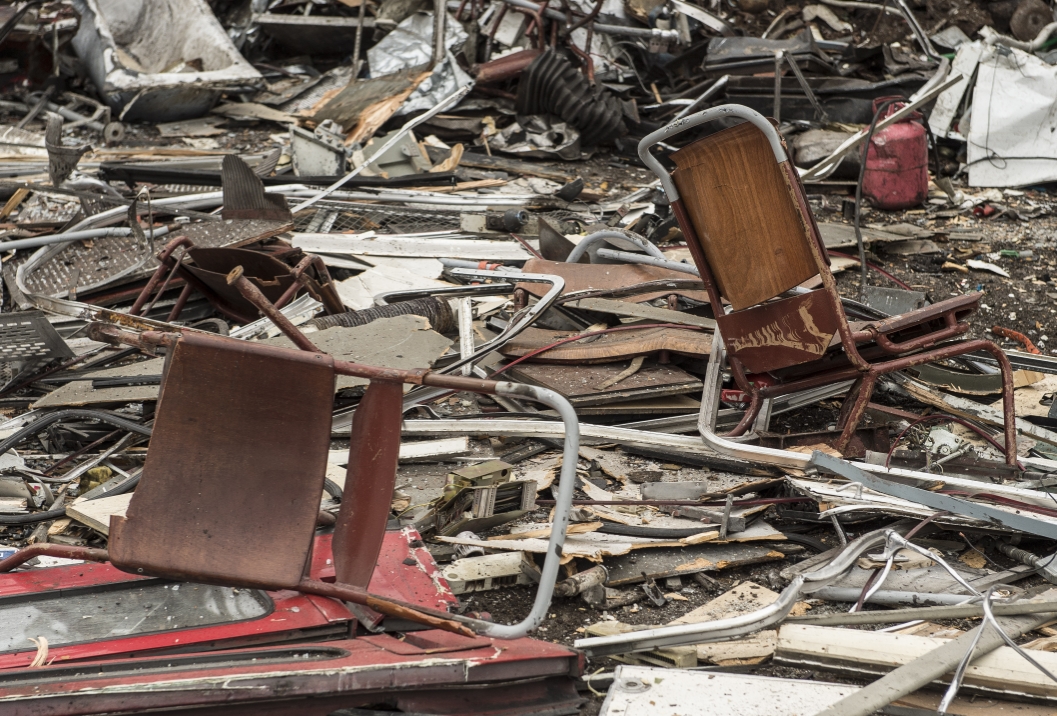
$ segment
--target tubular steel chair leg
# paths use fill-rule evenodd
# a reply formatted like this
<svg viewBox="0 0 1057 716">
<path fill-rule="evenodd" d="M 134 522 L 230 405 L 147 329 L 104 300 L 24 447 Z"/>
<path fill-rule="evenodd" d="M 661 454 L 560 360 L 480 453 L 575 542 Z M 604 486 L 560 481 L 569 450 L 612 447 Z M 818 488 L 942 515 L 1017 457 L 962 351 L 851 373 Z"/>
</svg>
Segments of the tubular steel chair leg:
<svg viewBox="0 0 1057 716">
<path fill-rule="evenodd" d="M 763 402 L 758 390 L 754 389 L 750 392 L 751 398 L 750 404 L 744 415 L 736 427 L 721 437 L 738 437 L 744 434 L 753 424 L 757 416 L 760 412 Z"/>
<path fill-rule="evenodd" d="M 986 342 L 990 345 L 983 347 L 994 356 L 1000 367 L 1002 378 L 1003 420 L 1006 464 L 1015 467 L 1018 463 L 1017 456 L 1013 370 L 1008 358 L 1002 349 L 992 343 Z"/>
<path fill-rule="evenodd" d="M 849 392 L 842 406 L 838 427 L 842 432 L 834 447 L 841 453 L 845 451 L 853 438 L 874 390 L 877 380 L 879 376 L 871 372 L 858 379 Z"/>
</svg>

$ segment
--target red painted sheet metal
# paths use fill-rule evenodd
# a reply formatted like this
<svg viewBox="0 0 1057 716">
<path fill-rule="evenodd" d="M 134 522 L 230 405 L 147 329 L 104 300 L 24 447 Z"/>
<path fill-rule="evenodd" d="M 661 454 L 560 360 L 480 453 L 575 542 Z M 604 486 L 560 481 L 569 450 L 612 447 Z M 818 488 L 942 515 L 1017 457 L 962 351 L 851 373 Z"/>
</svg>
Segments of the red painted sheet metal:
<svg viewBox="0 0 1057 716">
<path fill-rule="evenodd" d="M 337 581 L 357 587 L 368 587 L 377 564 L 396 480 L 402 413 L 403 383 L 372 379 L 353 417 L 344 496 L 334 531 L 333 550 Z"/>
<path fill-rule="evenodd" d="M 193 629 L 177 630 L 95 641 L 77 644 L 53 646 L 49 647 L 49 660 L 53 665 L 179 649 L 212 648 L 218 642 L 232 641 L 238 643 L 250 641 L 268 642 L 283 641 L 290 632 L 318 631 L 339 621 L 333 611 L 339 609 L 345 610 L 345 623 L 353 618 L 344 605 L 330 599 L 325 612 L 319 609 L 313 597 L 290 591 L 269 594 L 275 606 L 271 612 L 257 619 Z M 25 668 L 36 655 L 36 647 L 30 642 L 24 652 L 0 654 L 0 670 Z M 110 584 L 139 581 L 135 578 L 121 579 L 123 573 L 114 569 L 116 579 Z M 72 589 L 80 586 L 72 580 L 67 586 Z"/>
<path fill-rule="evenodd" d="M 288 632 L 320 633 L 323 629 L 352 621 L 353 615 L 341 601 L 284 590 L 267 592 L 274 603 L 273 612 L 257 619 L 196 629 L 188 629 L 95 641 L 88 643 L 50 647 L 50 659 L 56 664 L 120 656 L 147 654 L 164 650 L 185 649 L 219 642 L 248 643 L 269 643 L 283 640 Z M 375 594 L 443 610 L 457 602 L 416 530 L 406 529 L 386 532 L 370 587 Z M 128 574 L 108 564 L 84 563 L 0 574 L 0 599 L 61 589 L 71 590 L 140 582 L 147 578 Z M 323 534 L 315 538 L 310 574 L 315 579 L 333 581 L 334 573 L 330 534 Z M 0 654 L 0 670 L 23 668 L 34 659 L 37 650 L 28 642 L 23 652 Z"/>
<path fill-rule="evenodd" d="M 53 667 L 12 672 L 0 675 L 0 711 L 7 716 L 68 716 L 128 710 L 142 711 L 212 705 L 265 704 L 278 700 L 343 696 L 355 703 L 354 697 L 379 699 L 393 697 L 394 693 L 427 688 L 496 684 L 512 679 L 522 681 L 579 675 L 580 666 L 576 652 L 559 645 L 528 639 L 489 643 L 485 646 L 436 654 L 398 654 L 362 638 L 303 646 L 306 650 L 327 648 L 340 650 L 340 655 L 324 659 L 291 658 L 282 664 L 260 658 L 265 649 L 251 651 L 260 663 L 205 665 L 174 665 L 159 671 L 150 668 L 165 663 L 146 659 L 110 662 L 104 674 L 86 664 L 79 674 Z M 419 633 L 421 639 L 447 639 L 432 631 Z M 232 660 L 249 651 L 240 650 L 223 654 Z M 302 705 L 292 713 L 315 713 Z"/>
<path fill-rule="evenodd" d="M 566 647 L 530 639 L 504 640 L 461 636 L 438 630 L 344 638 L 336 635 L 353 625 L 352 615 L 341 601 L 284 590 L 268 592 L 276 607 L 269 615 L 243 622 L 54 647 L 45 668 L 26 669 L 36 651 L 0 655 L 0 714 L 7 716 L 69 716 L 178 709 L 184 715 L 214 713 L 322 716 L 338 708 L 385 702 L 405 710 L 450 714 L 509 716 L 525 714 L 575 714 L 581 701 L 572 683 L 583 671 L 582 655 Z M 378 595 L 443 609 L 457 602 L 415 529 L 386 532 L 369 589 Z M 0 598 L 36 593 L 120 584 L 133 585 L 144 580 L 104 564 L 77 564 L 0 575 Z M 310 574 L 315 579 L 334 580 L 329 534 L 315 539 Z"/>
</svg>

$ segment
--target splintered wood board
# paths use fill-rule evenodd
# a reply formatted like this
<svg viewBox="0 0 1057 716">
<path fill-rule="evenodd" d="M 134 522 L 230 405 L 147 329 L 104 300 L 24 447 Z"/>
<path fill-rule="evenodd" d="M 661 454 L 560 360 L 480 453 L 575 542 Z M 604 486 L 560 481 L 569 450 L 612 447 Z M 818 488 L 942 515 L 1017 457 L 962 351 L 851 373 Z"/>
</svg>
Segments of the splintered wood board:
<svg viewBox="0 0 1057 716">
<path fill-rule="evenodd" d="M 596 365 L 575 366 L 522 363 L 511 370 L 511 375 L 523 382 L 553 390 L 563 395 L 575 406 L 590 406 L 646 398 L 656 398 L 698 392 L 702 389 L 702 383 L 696 377 L 673 365 L 662 365 L 648 361 L 635 373 L 608 387 L 600 387 L 607 381 L 617 376 L 629 367 L 630 360 Z"/>
<path fill-rule="evenodd" d="M 580 367 L 586 364 L 611 362 L 630 359 L 640 355 L 649 355 L 664 350 L 699 358 L 708 355 L 711 349 L 712 335 L 702 331 L 677 328 L 661 328 L 645 327 L 641 330 L 612 333 L 569 342 L 546 351 L 533 358 L 534 363 L 572 364 Z M 528 328 L 501 348 L 500 353 L 507 357 L 519 357 L 574 335 L 573 332 Z"/>
<path fill-rule="evenodd" d="M 105 535 L 109 535 L 110 517 L 113 515 L 124 516 L 134 493 L 129 493 L 85 501 L 79 501 L 67 506 L 66 512 L 68 516 L 80 522 Z"/>
</svg>

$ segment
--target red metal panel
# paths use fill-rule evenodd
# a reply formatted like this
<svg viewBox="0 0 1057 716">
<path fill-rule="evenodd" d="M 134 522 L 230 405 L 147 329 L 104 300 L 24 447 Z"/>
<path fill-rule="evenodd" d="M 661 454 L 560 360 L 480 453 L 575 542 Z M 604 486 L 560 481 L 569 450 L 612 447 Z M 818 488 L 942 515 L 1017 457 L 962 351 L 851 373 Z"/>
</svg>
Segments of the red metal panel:
<svg viewBox="0 0 1057 716">
<path fill-rule="evenodd" d="M 266 706 L 286 700 L 292 714 L 305 714 L 304 704 L 296 699 L 341 697 L 345 706 L 380 702 L 414 702 L 416 692 L 423 691 L 444 710 L 427 712 L 457 714 L 576 713 L 570 677 L 580 674 L 579 655 L 566 647 L 530 639 L 489 642 L 486 646 L 438 654 L 398 655 L 359 638 L 305 645 L 306 652 L 314 648 L 341 649 L 345 654 L 323 659 L 291 658 L 286 664 L 260 660 L 261 649 L 252 650 L 258 662 L 188 665 L 172 664 L 173 659 L 108 661 L 106 673 L 85 664 L 78 674 L 51 667 L 7 673 L 0 683 L 0 711 L 6 716 L 68 716 L 128 711 L 140 713 L 163 709 L 196 708 L 213 709 L 210 713 L 226 712 L 227 707 Z M 241 649 L 223 653 L 235 662 Z M 554 687 L 537 688 L 553 679 Z M 436 693 L 441 689 L 449 693 L 446 697 Z"/>
<path fill-rule="evenodd" d="M 446 610 L 457 602 L 440 570 L 426 548 L 417 531 L 410 527 L 399 531 L 387 531 L 370 583 L 370 591 L 375 594 L 441 610 Z M 404 560 L 414 560 L 412 565 Z"/>
<path fill-rule="evenodd" d="M 377 561 L 390 511 L 399 452 L 403 391 L 402 383 L 373 379 L 356 409 L 351 429 L 350 446 L 344 495 L 335 528 L 333 548 L 337 582 L 364 588 L 368 586 Z"/>
</svg>

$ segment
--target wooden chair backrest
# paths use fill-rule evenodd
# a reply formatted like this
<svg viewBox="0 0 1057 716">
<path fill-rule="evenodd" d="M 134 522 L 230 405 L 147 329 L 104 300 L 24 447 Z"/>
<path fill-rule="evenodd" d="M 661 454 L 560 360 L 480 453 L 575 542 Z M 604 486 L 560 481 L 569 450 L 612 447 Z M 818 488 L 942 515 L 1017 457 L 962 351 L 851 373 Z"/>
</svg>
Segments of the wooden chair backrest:
<svg viewBox="0 0 1057 716">
<path fill-rule="evenodd" d="M 762 131 L 751 123 L 745 122 L 690 143 L 671 156 L 677 167 L 673 178 L 720 293 L 737 311 L 769 300 L 817 275 L 821 270 L 811 248 L 814 225 L 805 203 L 798 201 L 799 185 L 793 187 L 785 166 L 776 162 L 774 153 Z"/>
</svg>

